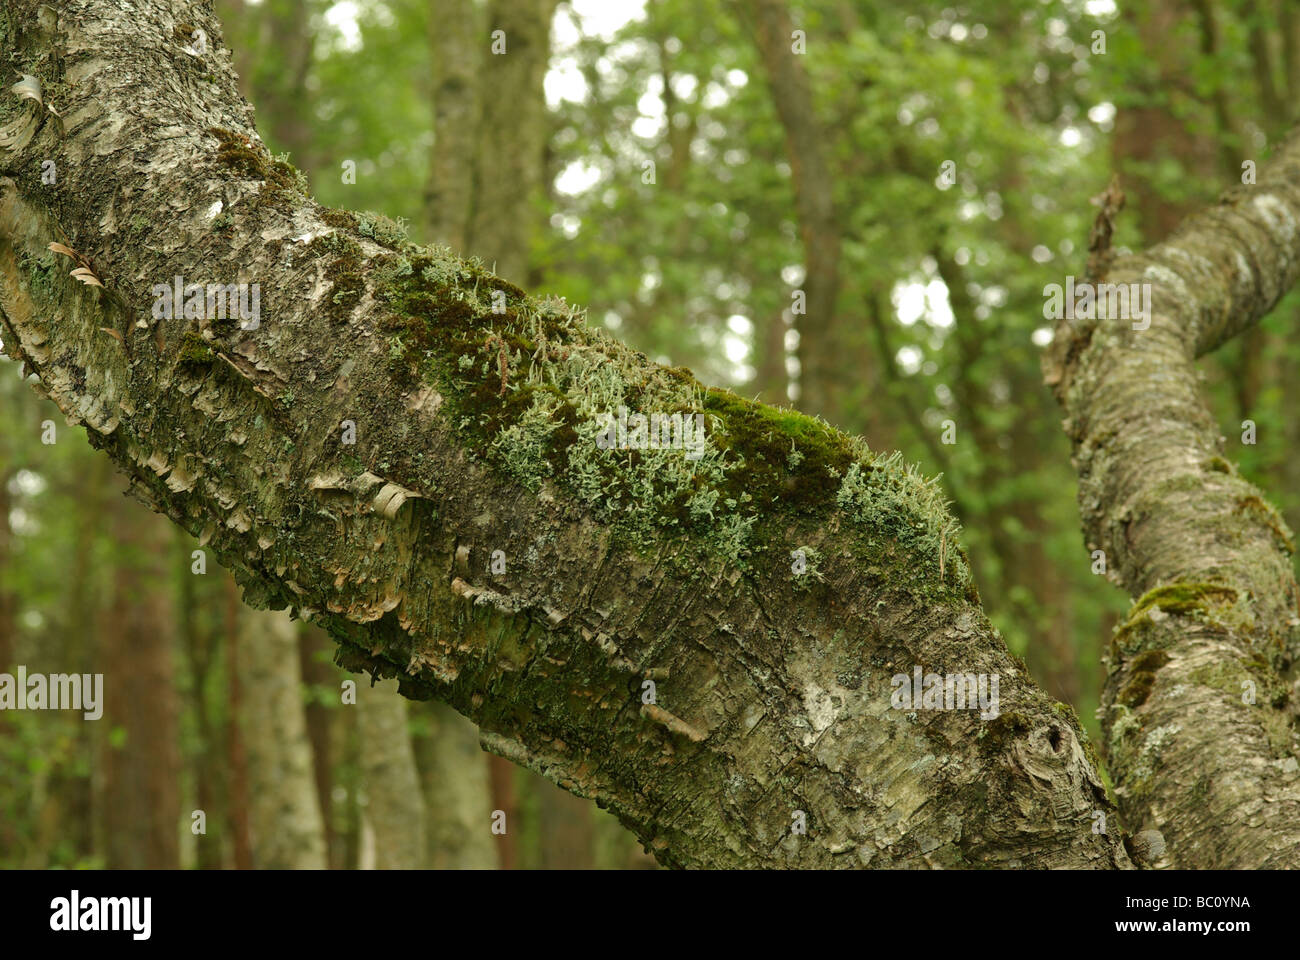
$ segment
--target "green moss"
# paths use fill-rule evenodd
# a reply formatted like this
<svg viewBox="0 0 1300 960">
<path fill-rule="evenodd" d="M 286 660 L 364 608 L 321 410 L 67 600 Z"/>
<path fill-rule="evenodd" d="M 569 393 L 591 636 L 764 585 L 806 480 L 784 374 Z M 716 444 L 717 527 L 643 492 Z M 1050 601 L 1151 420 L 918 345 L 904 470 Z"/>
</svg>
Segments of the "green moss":
<svg viewBox="0 0 1300 960">
<path fill-rule="evenodd" d="M 193 331 L 188 331 L 180 338 L 178 368 L 183 371 L 192 375 L 201 374 L 207 371 L 216 358 L 210 347 L 199 334 Z"/>
<path fill-rule="evenodd" d="M 480 261 L 455 258 L 445 248 L 413 246 L 399 225 L 373 214 L 326 213 L 336 232 L 313 241 L 309 248 L 328 258 L 331 307 L 345 315 L 368 289 L 385 308 L 381 326 L 397 371 L 437 384 L 465 448 L 531 489 L 553 482 L 564 489 L 628 543 L 648 547 L 670 537 L 727 564 L 780 566 L 789 577 L 790 547 L 779 544 L 791 521 L 847 522 L 863 569 L 890 572 L 890 586 L 926 594 L 968 596 L 973 588 L 954 524 L 934 481 L 925 479 L 895 456 L 879 459 L 862 443 L 796 411 L 763 406 L 724 390 L 707 389 L 685 368 L 664 368 L 584 324 L 581 313 L 559 298 L 533 298 L 484 269 Z M 626 413 L 699 418 L 702 428 L 697 448 L 604 449 L 599 442 L 603 417 Z M 364 261 L 357 243 L 363 236 L 395 251 Z M 750 552 L 761 524 L 769 524 L 773 542 L 760 556 Z"/>
<path fill-rule="evenodd" d="M 209 131 L 218 141 L 216 157 L 220 164 L 246 179 L 263 180 L 264 184 L 258 195 L 258 205 L 287 210 L 296 201 L 307 194 L 307 179 L 287 161 L 287 154 L 272 158 L 261 144 L 256 144 L 244 134 L 212 126 Z"/>
<path fill-rule="evenodd" d="M 1159 670 L 1169 662 L 1170 658 L 1164 650 L 1149 650 L 1141 653 L 1133 659 L 1131 666 L 1134 670 L 1154 672 Z"/>
<path fill-rule="evenodd" d="M 778 502 L 797 512 L 820 513 L 835 496 L 844 473 L 863 451 L 855 451 L 849 438 L 835 430 L 823 421 L 789 409 L 768 406 L 744 399 L 729 391 L 711 388 L 705 391 L 704 410 L 726 422 L 726 434 L 718 443 L 722 450 L 742 452 L 743 459 L 730 473 L 731 492 L 747 491 L 760 506 Z"/>
<path fill-rule="evenodd" d="M 1218 616 L 1238 602 L 1237 590 L 1220 584 L 1201 582 L 1177 582 L 1152 589 L 1136 601 L 1125 622 L 1117 629 L 1111 644 L 1111 656 L 1115 658 L 1141 651 L 1150 640 L 1154 633 L 1149 615 L 1150 611 L 1157 608 L 1167 614 L 1189 616 Z"/>
<path fill-rule="evenodd" d="M 252 141 L 245 135 L 213 126 L 208 131 L 217 138 L 219 145 L 216 156 L 219 162 L 224 166 L 251 179 L 267 179 L 269 158 L 264 151 L 254 148 Z"/>
<path fill-rule="evenodd" d="M 37 258 L 20 251 L 18 255 L 20 265 L 24 272 L 33 298 L 43 300 L 52 295 L 55 284 L 59 277 L 57 270 L 56 255 L 49 251 Z"/>
<path fill-rule="evenodd" d="M 318 211 L 318 215 L 323 222 L 336 228 L 347 230 L 356 230 L 358 223 L 356 216 L 350 212 L 342 209 L 322 207 Z"/>
<path fill-rule="evenodd" d="M 1233 466 L 1224 458 L 1216 455 L 1211 457 L 1202 464 L 1203 468 L 1210 471 L 1231 475 L 1235 473 Z"/>
<path fill-rule="evenodd" d="M 978 737 L 983 751 L 992 754 L 1000 754 L 1005 752 L 1013 741 L 1027 733 L 1032 728 L 1032 724 L 1025 715 L 1017 712 L 1002 712 L 996 717 L 984 724 Z"/>
<path fill-rule="evenodd" d="M 1155 673 L 1148 671 L 1136 671 L 1131 676 L 1129 680 L 1117 695 L 1117 701 L 1131 708 L 1135 708 L 1145 702 L 1148 698 L 1155 681 Z"/>
<path fill-rule="evenodd" d="M 315 238 L 308 246 L 308 250 L 322 254 L 330 258 L 325 268 L 325 278 L 332 284 L 332 288 L 324 303 L 325 312 L 334 322 L 345 323 L 365 292 L 364 258 L 360 245 L 344 233 L 332 233 Z"/>
<path fill-rule="evenodd" d="M 1295 552 L 1294 539 L 1287 525 L 1277 510 L 1260 496 L 1254 494 L 1238 499 L 1236 507 L 1238 512 L 1245 514 L 1252 514 L 1258 518 L 1267 526 L 1282 549 L 1289 555 Z"/>
</svg>

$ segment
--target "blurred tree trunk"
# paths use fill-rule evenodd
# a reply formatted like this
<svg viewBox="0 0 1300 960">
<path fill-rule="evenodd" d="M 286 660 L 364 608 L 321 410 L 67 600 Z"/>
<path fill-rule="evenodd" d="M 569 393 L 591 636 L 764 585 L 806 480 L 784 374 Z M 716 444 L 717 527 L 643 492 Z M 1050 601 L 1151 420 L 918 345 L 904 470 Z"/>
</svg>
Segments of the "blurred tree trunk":
<svg viewBox="0 0 1300 960">
<path fill-rule="evenodd" d="M 505 44 L 505 53 L 489 53 L 483 58 L 480 80 L 481 115 L 477 131 L 474 198 L 467 251 L 482 257 L 498 276 L 517 284 L 527 282 L 530 248 L 537 221 L 535 206 L 544 167 L 544 149 L 549 127 L 542 81 L 549 61 L 550 27 L 558 0 L 488 0 L 488 37 L 479 40 L 482 47 L 490 44 L 499 30 Z"/>
<path fill-rule="evenodd" d="M 425 722 L 421 734 L 413 739 L 427 810 L 428 863 L 434 869 L 495 869 L 499 866 L 497 849 L 499 838 L 490 833 L 491 795 L 488 758 L 479 745 L 477 727 L 441 702 L 411 703 L 410 708 Z"/>
<path fill-rule="evenodd" d="M 342 852 L 338 847 L 332 813 L 334 808 L 333 789 L 334 780 L 332 732 L 337 711 L 331 710 L 315 696 L 310 696 L 305 707 L 305 716 L 308 736 L 312 749 L 314 779 L 318 804 L 322 814 L 327 863 L 331 869 L 340 869 L 342 864 Z M 322 655 L 330 649 L 329 640 L 319 628 L 308 624 L 298 623 L 298 650 L 303 683 L 311 691 L 318 693 L 323 690 L 336 698 L 338 692 L 337 671 L 322 661 Z"/>
<path fill-rule="evenodd" d="M 243 697 L 243 739 L 247 747 L 249 779 L 249 815 L 253 865 L 259 869 L 323 869 L 326 865 L 323 823 L 315 787 L 311 751 L 306 729 L 296 627 L 283 612 L 265 612 L 241 608 L 239 620 L 239 667 Z"/>
<path fill-rule="evenodd" d="M 174 538 L 174 560 L 180 573 L 177 618 L 177 626 L 190 675 L 192 703 L 197 731 L 197 742 L 193 749 L 192 770 L 197 808 L 205 813 L 207 833 L 196 835 L 196 864 L 199 869 L 221 869 L 221 839 L 217 827 L 223 820 L 218 814 L 216 786 L 212 772 L 221 765 L 220 747 L 209 707 L 207 692 L 214 648 L 213 638 L 206 625 L 200 625 L 198 616 L 201 599 L 192 565 L 193 540 L 178 529 Z"/>
<path fill-rule="evenodd" d="M 841 239 L 835 211 L 833 178 L 825 155 L 826 138 L 818 123 L 813 104 L 811 86 L 801 55 L 792 51 L 793 26 L 783 0 L 756 0 L 739 4 L 738 9 L 750 29 L 767 74 L 774 105 L 786 138 L 786 152 L 792 171 L 797 217 L 804 253 L 805 276 L 801 288 L 806 297 L 806 313 L 796 316 L 795 325 L 799 333 L 799 409 L 841 424 L 846 413 L 841 395 L 851 375 L 836 321 Z"/>
<path fill-rule="evenodd" d="M 250 810 L 249 763 L 243 731 L 244 700 L 240 618 L 241 610 L 237 586 L 228 574 L 223 577 L 224 611 L 223 624 L 225 639 L 227 693 L 226 712 L 226 739 L 227 755 L 226 810 L 229 820 L 232 859 L 235 869 L 252 869 L 254 864 Z"/>
<path fill-rule="evenodd" d="M 752 390 L 763 402 L 780 406 L 788 406 L 790 402 L 787 364 L 786 335 L 787 326 L 783 311 L 753 317 L 754 327 L 753 341 L 757 360 Z"/>
<path fill-rule="evenodd" d="M 417 869 L 427 866 L 426 816 L 408 723 L 406 701 L 396 694 L 396 684 L 387 682 L 373 686 L 364 680 L 357 686 L 357 708 L 364 797 L 363 819 L 373 836 L 374 866 L 379 869 Z"/>
<path fill-rule="evenodd" d="M 111 507 L 110 528 L 119 550 L 113 574 L 113 597 L 104 618 L 101 670 L 104 675 L 104 712 L 100 726 L 102 773 L 99 807 L 107 866 L 111 869 L 179 869 L 180 816 L 178 718 L 172 650 L 175 612 L 171 594 L 173 580 L 170 566 L 172 533 L 162 519 L 133 502 L 119 500 Z"/>
<path fill-rule="evenodd" d="M 432 242 L 447 244 L 454 249 L 468 249 L 473 205 L 481 107 L 480 81 L 489 38 L 476 0 L 432 0 L 429 23 L 434 79 L 434 143 L 430 153 L 430 169 L 423 206 L 427 235 Z"/>
</svg>

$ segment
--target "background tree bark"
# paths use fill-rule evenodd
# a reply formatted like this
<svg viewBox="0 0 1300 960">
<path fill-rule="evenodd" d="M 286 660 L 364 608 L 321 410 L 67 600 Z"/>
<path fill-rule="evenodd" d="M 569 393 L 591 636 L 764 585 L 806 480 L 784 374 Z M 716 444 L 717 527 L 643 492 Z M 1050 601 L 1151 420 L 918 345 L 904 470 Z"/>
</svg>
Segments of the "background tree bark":
<svg viewBox="0 0 1300 960">
<path fill-rule="evenodd" d="M 322 869 L 327 866 L 323 822 L 315 787 L 311 747 L 307 733 L 301 689 L 301 673 L 297 645 L 297 628 L 284 613 L 241 609 L 238 669 L 241 673 L 243 740 L 247 747 L 249 774 L 249 814 L 254 868 L 263 869 Z"/>
<path fill-rule="evenodd" d="M 112 513 L 114 539 L 131 560 L 116 568 L 112 600 L 105 619 L 99 671 L 104 674 L 102 744 L 103 776 L 99 810 L 109 869 L 175 869 L 179 867 L 180 799 L 178 790 L 180 763 L 172 652 L 170 578 L 167 562 L 171 532 L 154 517 L 141 515 L 119 500 Z"/>
<path fill-rule="evenodd" d="M 408 727 L 406 701 L 397 696 L 393 684 L 371 686 L 367 680 L 357 685 L 357 705 L 365 802 L 363 819 L 373 833 L 375 864 L 377 869 L 417 869 L 426 866 L 425 808 Z"/>
</svg>

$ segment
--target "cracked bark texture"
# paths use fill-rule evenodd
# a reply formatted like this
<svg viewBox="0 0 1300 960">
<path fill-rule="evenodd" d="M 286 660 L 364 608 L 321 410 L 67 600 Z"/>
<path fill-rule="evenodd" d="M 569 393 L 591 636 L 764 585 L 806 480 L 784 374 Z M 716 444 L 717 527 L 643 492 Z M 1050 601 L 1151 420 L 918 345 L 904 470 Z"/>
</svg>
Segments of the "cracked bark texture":
<svg viewBox="0 0 1300 960">
<path fill-rule="evenodd" d="M 1065 409 L 1080 484 L 1079 500 L 1087 549 L 1105 551 L 1108 577 L 1134 598 L 1134 607 L 1111 643 L 1102 709 L 1108 762 L 1126 827 L 1159 829 L 1167 840 L 1167 863 L 1178 867 L 1271 868 L 1300 866 L 1300 746 L 1296 734 L 1297 589 L 1292 566 L 1293 540 L 1281 516 L 1224 456 L 1242 437 L 1234 422 L 1227 444 L 1199 388 L 1196 360 L 1256 323 L 1300 277 L 1300 143 L 1293 137 L 1279 148 L 1254 185 L 1237 187 L 1144 253 L 1120 258 L 1109 267 L 1106 283 L 1152 285 L 1150 328 L 1136 331 L 1131 320 L 1061 321 L 1044 371 Z"/>
<path fill-rule="evenodd" d="M 199 538 L 235 573 L 250 605 L 292 609 L 329 629 L 344 666 L 398 679 L 407 696 L 440 698 L 480 725 L 485 746 L 612 810 L 666 865 L 726 867 L 1129 867 L 1118 829 L 1095 835 L 1092 812 L 1109 808 L 1076 717 L 1037 688 L 982 615 L 946 512 L 923 510 L 925 485 L 814 421 L 710 390 L 711 442 L 728 443 L 729 469 L 761 465 L 771 435 L 787 428 L 810 453 L 850 449 L 876 492 L 852 509 L 837 502 L 834 485 L 816 502 L 808 464 L 755 512 L 743 568 L 701 529 L 660 528 L 630 540 L 559 483 L 525 484 L 467 439 L 451 412 L 469 401 L 453 377 L 426 383 L 394 364 L 384 325 L 395 319 L 378 277 L 397 249 L 287 185 L 274 186 L 211 9 L 196 4 L 181 12 L 157 0 L 79 0 L 54 8 L 18 0 L 0 13 L 0 38 L 8 63 L 39 77 L 58 118 L 33 102 L 8 102 L 0 118 L 0 304 L 6 350 L 26 361 L 46 395 L 132 478 L 134 493 Z M 254 331 L 201 319 L 151 320 L 152 286 L 180 274 L 189 282 L 260 282 L 262 321 Z M 1000 717 L 982 721 L 976 711 L 891 710 L 891 676 L 914 668 L 1000 676 Z M 620 370 L 643 389 L 688 381 L 576 323 L 549 328 L 566 339 L 561 364 Z M 471 264 L 458 274 L 511 292 L 512 308 L 542 317 L 546 309 Z M 789 552 L 805 545 L 822 557 L 819 582 L 795 582 Z M 182 15 L 211 38 L 204 60 L 185 53 L 175 27 Z M 77 251 L 105 289 L 68 277 L 74 262 L 47 252 L 52 239 Z M 360 251 L 345 276 L 321 242 L 342 237 Z M 58 185 L 41 184 L 41 160 L 57 162 Z M 356 422 L 356 445 L 340 444 L 342 421 Z M 487 376 L 485 410 L 496 415 L 496 381 Z M 793 812 L 806 813 L 808 834 L 791 833 Z M 508 558 L 507 573 L 491 573 L 493 550 Z M 642 703 L 644 680 L 655 679 L 656 703 Z M 427 320 L 450 326 L 452 311 Z"/>
</svg>

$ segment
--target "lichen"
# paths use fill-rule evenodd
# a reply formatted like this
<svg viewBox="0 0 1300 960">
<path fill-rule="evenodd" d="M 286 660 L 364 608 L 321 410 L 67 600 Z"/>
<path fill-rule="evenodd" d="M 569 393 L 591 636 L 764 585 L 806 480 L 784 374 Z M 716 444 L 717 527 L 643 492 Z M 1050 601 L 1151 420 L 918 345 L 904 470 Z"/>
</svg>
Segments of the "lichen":
<svg viewBox="0 0 1300 960">
<path fill-rule="evenodd" d="M 1155 771 L 1160 761 L 1163 752 L 1181 730 L 1180 725 L 1168 724 L 1154 729 L 1148 734 L 1138 752 L 1132 771 L 1132 777 L 1136 789 L 1142 789 Z"/>
<path fill-rule="evenodd" d="M 382 214 L 370 211 L 362 211 L 354 214 L 357 232 L 363 236 L 374 240 L 381 245 L 400 250 L 407 242 L 407 230 L 405 221 L 401 220 L 396 221 Z"/>
<path fill-rule="evenodd" d="M 478 259 L 461 260 L 442 247 L 410 244 L 401 226 L 378 215 L 325 211 L 333 232 L 314 239 L 307 249 L 321 259 L 330 287 L 325 307 L 344 320 L 367 292 L 382 306 L 381 331 L 396 374 L 436 385 L 464 448 L 532 490 L 552 483 L 584 505 L 620 539 L 642 549 L 673 540 L 690 549 L 672 557 L 705 556 L 725 564 L 782 568 L 788 579 L 791 547 L 780 541 L 791 523 L 843 524 L 864 575 L 878 577 L 888 569 L 892 587 L 938 596 L 973 596 L 973 581 L 952 519 L 936 484 L 894 455 L 884 458 L 815 417 L 758 403 L 700 384 L 688 369 L 663 367 L 587 325 L 581 312 L 559 298 L 534 298 L 486 270 Z M 702 427 L 691 450 L 673 444 L 614 446 L 598 442 L 618 415 L 680 417 Z M 365 259 L 360 241 L 372 241 L 390 250 Z"/>
<path fill-rule="evenodd" d="M 895 453 L 868 465 L 866 473 L 861 462 L 851 463 L 836 494 L 836 504 L 856 521 L 874 534 L 912 545 L 923 555 L 930 557 L 934 566 L 963 585 L 971 580 L 970 570 L 957 546 L 955 522 L 948 519 L 947 508 L 936 480 L 923 478 L 913 465 L 903 465 L 901 454 Z"/>
</svg>

